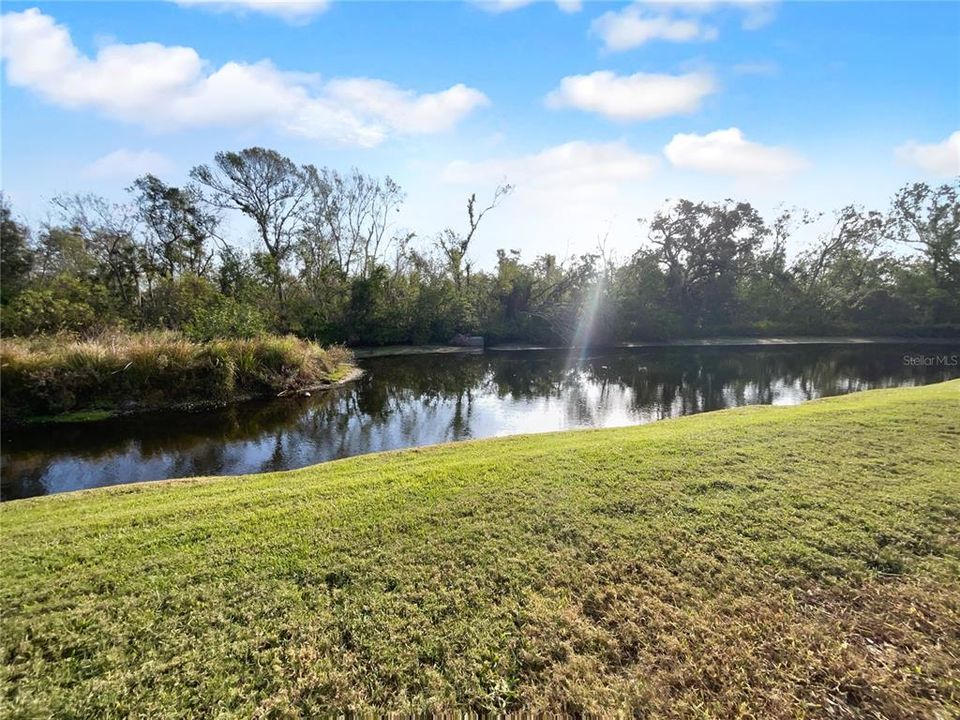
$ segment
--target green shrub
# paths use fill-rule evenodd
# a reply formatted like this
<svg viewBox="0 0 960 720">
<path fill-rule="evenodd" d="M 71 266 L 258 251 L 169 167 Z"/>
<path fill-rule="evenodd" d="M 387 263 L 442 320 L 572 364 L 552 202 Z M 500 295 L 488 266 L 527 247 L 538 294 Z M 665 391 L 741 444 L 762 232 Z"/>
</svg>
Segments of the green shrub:
<svg viewBox="0 0 960 720">
<path fill-rule="evenodd" d="M 60 275 L 48 283 L 28 288 L 17 295 L 3 311 L 2 321 L 4 334 L 27 335 L 38 333 L 53 333 L 65 331 L 82 332 L 110 326 L 117 319 L 111 311 L 108 290 L 102 285 L 66 275 Z"/>
<path fill-rule="evenodd" d="M 142 296 L 141 307 L 142 321 L 145 327 L 154 327 L 170 329 L 181 329 L 190 324 L 198 314 L 206 311 L 215 306 L 223 297 L 211 281 L 192 275 L 185 275 L 176 279 L 164 278 L 156 281 L 150 289 Z"/>
<path fill-rule="evenodd" d="M 261 312 L 254 307 L 240 303 L 228 296 L 217 295 L 212 304 L 206 307 L 197 308 L 191 321 L 185 324 L 184 331 L 189 338 L 195 341 L 207 341 L 219 338 L 251 338 L 264 334 L 266 330 L 266 322 Z"/>
</svg>

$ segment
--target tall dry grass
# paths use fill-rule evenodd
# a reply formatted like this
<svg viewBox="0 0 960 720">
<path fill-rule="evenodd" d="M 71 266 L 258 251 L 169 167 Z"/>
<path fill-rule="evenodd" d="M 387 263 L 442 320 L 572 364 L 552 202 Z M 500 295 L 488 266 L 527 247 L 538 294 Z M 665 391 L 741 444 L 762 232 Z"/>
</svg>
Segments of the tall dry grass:
<svg viewBox="0 0 960 720">
<path fill-rule="evenodd" d="M 186 404 L 220 403 L 244 397 L 293 392 L 335 381 L 351 368 L 352 354 L 340 346 L 327 348 L 292 337 L 265 336 L 251 339 L 219 340 L 199 344 L 173 332 L 153 332 L 138 334 L 111 332 L 87 340 L 65 335 L 3 340 L 0 344 L 0 386 L 2 417 L 6 422 L 96 409 L 131 410 Z"/>
</svg>

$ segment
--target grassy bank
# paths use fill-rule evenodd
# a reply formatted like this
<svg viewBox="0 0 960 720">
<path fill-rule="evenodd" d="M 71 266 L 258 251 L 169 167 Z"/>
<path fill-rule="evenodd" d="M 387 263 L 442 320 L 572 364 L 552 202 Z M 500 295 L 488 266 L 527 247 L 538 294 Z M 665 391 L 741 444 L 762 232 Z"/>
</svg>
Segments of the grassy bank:
<svg viewBox="0 0 960 720">
<path fill-rule="evenodd" d="M 333 711 L 487 709 L 637 712 L 660 717 L 953 717 L 960 711 L 960 380 L 923 388 L 868 392 L 789 408 L 743 408 L 631 428 L 519 437 L 368 456 L 286 473 L 129 486 L 8 503 L 2 507 L 2 712 L 4 716 L 293 717 Z"/>
<path fill-rule="evenodd" d="M 2 418 L 5 423 L 57 420 L 76 421 L 101 418 L 115 413 L 179 406 L 207 406 L 256 396 L 314 388 L 340 380 L 353 370 L 351 353 L 340 348 L 326 348 L 291 337 L 266 337 L 198 343 L 175 333 L 148 333 L 140 334 L 106 334 L 95 339 L 81 341 L 67 336 L 50 336 L 25 339 L 4 339 L 0 345 L 0 381 L 2 385 Z"/>
</svg>

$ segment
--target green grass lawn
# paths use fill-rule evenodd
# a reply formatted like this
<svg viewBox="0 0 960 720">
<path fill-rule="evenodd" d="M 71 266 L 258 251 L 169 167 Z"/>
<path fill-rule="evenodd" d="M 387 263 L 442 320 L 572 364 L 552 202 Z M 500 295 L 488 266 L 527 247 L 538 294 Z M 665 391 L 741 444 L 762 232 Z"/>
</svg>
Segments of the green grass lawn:
<svg viewBox="0 0 960 720">
<path fill-rule="evenodd" d="M 960 381 L 922 388 L 868 392 L 786 408 L 743 408 L 631 428 L 519 437 L 368 456 L 285 473 L 128 486 L 8 503 L 2 506 L 2 717 L 296 717 L 331 711 L 484 709 L 632 712 L 654 717 L 790 717 L 949 718 L 960 711 Z"/>
</svg>

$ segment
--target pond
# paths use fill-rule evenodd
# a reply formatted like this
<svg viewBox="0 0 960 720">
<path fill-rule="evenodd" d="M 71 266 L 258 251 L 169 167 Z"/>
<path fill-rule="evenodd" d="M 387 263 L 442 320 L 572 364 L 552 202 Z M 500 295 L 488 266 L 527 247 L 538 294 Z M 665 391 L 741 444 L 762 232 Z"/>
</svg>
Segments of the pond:
<svg viewBox="0 0 960 720">
<path fill-rule="evenodd" d="M 510 434 L 642 424 L 666 418 L 750 404 L 794 404 L 810 399 L 874 388 L 919 385 L 959 377 L 958 345 L 804 345 L 768 347 L 679 347 L 590 351 L 583 358 L 564 351 L 489 351 L 472 354 L 425 355 L 373 358 L 361 361 L 365 376 L 351 385 L 304 398 L 255 401 L 203 413 L 153 413 L 94 423 L 25 428 L 3 432 L 0 468 L 0 495 L 6 500 L 115 484 L 192 476 L 244 474 L 289 469 L 370 452 Z"/>
</svg>

